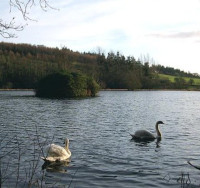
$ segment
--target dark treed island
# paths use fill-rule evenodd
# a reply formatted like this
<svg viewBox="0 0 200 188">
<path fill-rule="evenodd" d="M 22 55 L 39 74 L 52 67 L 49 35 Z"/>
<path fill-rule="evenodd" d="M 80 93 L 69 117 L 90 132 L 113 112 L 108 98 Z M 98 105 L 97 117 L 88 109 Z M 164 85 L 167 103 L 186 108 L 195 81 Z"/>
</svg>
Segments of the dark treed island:
<svg viewBox="0 0 200 188">
<path fill-rule="evenodd" d="M 187 73 L 178 69 L 152 64 L 147 60 L 143 61 L 139 59 L 137 60 L 132 56 L 126 57 L 118 52 L 110 52 L 106 54 L 100 51 L 98 53 L 84 52 L 82 53 L 73 51 L 65 47 L 61 48 L 51 48 L 40 45 L 18 44 L 0 42 L 0 89 L 36 89 L 38 82 L 42 79 L 50 75 L 60 72 L 73 72 L 80 73 L 96 81 L 102 89 L 126 89 L 130 90 L 145 89 L 181 89 L 200 90 L 200 78 L 198 74 L 191 73 Z"/>
<path fill-rule="evenodd" d="M 87 97 L 94 97 L 98 91 L 99 90 L 99 86 L 94 79 L 80 73 L 76 73 L 60 72 L 61 73 L 56 73 L 48 75 L 40 80 L 37 87 L 35 91 L 37 97 L 54 98 L 68 98 Z"/>
</svg>

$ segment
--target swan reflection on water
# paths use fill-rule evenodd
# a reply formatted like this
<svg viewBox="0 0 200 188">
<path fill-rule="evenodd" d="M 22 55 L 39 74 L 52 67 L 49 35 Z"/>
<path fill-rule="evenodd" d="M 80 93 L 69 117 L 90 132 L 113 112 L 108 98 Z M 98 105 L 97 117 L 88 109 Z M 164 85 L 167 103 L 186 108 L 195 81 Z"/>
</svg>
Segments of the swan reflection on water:
<svg viewBox="0 0 200 188">
<path fill-rule="evenodd" d="M 136 146 L 145 147 L 147 146 L 155 140 L 141 140 L 143 141 L 139 140 L 131 139 L 130 141 L 135 143 Z M 156 144 L 156 148 L 160 148 L 160 146 L 161 138 L 157 138 L 155 144 Z"/>
<path fill-rule="evenodd" d="M 45 161 L 43 165 L 42 166 L 42 170 L 46 170 L 48 172 L 56 172 L 63 173 L 67 173 L 66 167 L 68 167 L 71 161 L 68 159 L 64 161 L 59 161 L 51 162 Z"/>
</svg>

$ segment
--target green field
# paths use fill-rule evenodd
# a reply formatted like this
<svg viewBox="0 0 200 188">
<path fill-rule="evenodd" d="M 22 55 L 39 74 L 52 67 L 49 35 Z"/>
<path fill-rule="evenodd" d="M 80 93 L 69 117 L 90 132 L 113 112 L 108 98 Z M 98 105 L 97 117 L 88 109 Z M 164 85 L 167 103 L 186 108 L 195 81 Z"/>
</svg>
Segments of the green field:
<svg viewBox="0 0 200 188">
<path fill-rule="evenodd" d="M 173 83 L 174 82 L 174 78 L 178 77 L 176 76 L 174 76 L 162 74 L 158 74 L 159 78 L 164 79 L 168 79 Z M 200 85 L 200 78 L 195 78 L 183 77 L 187 83 L 190 79 L 193 79 L 194 80 L 194 84 L 192 85 Z"/>
</svg>

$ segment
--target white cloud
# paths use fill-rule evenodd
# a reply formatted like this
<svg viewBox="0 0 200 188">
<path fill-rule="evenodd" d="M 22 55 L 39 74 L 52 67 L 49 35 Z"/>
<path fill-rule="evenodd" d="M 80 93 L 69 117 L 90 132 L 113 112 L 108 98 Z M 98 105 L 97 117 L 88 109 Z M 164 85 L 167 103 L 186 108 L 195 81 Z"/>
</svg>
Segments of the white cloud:
<svg viewBox="0 0 200 188">
<path fill-rule="evenodd" d="M 59 2 L 51 0 L 52 6 L 60 10 L 50 10 L 46 12 L 41 11 L 38 7 L 34 8 L 31 13 L 38 22 L 29 22 L 29 25 L 23 32 L 19 33 L 18 39 L 2 40 L 7 41 L 28 43 L 37 44 L 42 44 L 55 47 L 66 46 L 72 50 L 87 51 L 92 50 L 99 46 L 107 51 L 111 50 L 118 51 L 126 55 L 133 55 L 137 58 L 142 54 L 150 54 L 157 62 L 166 66 L 172 66 L 193 72 L 200 72 L 200 68 L 197 66 L 200 59 L 198 52 L 199 47 L 200 21 L 200 1 L 198 0 L 135 0 L 82 0 L 60 0 Z M 0 18 L 3 14 L 0 10 Z M 188 61 L 190 61 L 190 65 L 187 66 Z"/>
</svg>

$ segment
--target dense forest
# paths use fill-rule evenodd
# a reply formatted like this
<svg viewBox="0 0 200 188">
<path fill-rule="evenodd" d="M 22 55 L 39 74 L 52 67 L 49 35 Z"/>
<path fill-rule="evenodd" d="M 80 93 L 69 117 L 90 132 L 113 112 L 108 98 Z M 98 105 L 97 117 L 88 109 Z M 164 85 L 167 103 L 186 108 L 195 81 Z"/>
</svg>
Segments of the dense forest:
<svg viewBox="0 0 200 188">
<path fill-rule="evenodd" d="M 182 89 L 187 88 L 193 84 L 192 78 L 200 77 L 197 74 L 187 73 L 171 67 L 166 67 L 159 65 L 152 65 L 148 62 L 142 62 L 130 56 L 126 57 L 118 52 L 111 52 L 107 54 L 101 53 L 96 53 L 84 52 L 86 53 L 75 52 L 65 47 L 61 49 L 57 48 L 51 48 L 43 46 L 39 46 L 26 44 L 17 44 L 0 42 L 0 88 L 16 88 L 31 89 L 36 88 L 38 81 L 47 75 L 63 71 L 72 72 L 83 73 L 96 80 L 101 87 L 107 89 L 127 89 L 131 90 L 138 89 Z M 160 78 L 158 74 L 165 74 L 177 76 L 173 83 L 167 79 Z M 186 82 L 183 77 L 191 77 L 190 81 Z"/>
</svg>

